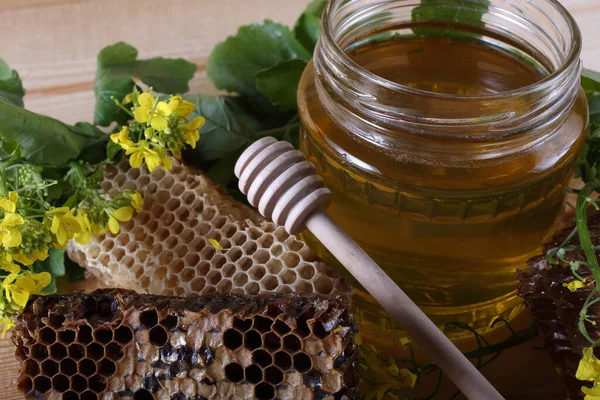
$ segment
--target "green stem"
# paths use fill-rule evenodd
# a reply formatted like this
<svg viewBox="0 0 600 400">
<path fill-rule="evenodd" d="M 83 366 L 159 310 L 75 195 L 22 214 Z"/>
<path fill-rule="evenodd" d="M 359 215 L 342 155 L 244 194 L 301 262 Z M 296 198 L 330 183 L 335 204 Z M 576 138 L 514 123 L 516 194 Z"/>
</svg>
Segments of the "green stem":
<svg viewBox="0 0 600 400">
<path fill-rule="evenodd" d="M 600 287 L 600 266 L 596 255 L 587 224 L 587 213 L 588 197 L 598 188 L 599 184 L 596 182 L 588 182 L 580 192 L 577 200 L 576 215 L 576 224 L 581 245 L 584 251 L 597 287 Z"/>
</svg>

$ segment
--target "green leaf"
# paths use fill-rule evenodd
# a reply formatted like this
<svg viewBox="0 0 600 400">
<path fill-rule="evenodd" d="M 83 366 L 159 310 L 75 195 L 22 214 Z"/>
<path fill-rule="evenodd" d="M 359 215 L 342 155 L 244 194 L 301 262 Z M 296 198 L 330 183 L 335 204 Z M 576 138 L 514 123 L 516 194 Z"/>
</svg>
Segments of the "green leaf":
<svg viewBox="0 0 600 400">
<path fill-rule="evenodd" d="M 49 251 L 49 255 L 47 259 L 43 261 L 36 261 L 34 264 L 34 270 L 36 273 L 47 272 L 51 275 L 51 282 L 43 291 L 47 293 L 56 293 L 56 278 L 64 276 L 66 271 L 65 268 L 65 250 L 59 250 L 55 248 L 51 248 Z"/>
<path fill-rule="evenodd" d="M 282 61 L 273 67 L 264 70 L 257 73 L 256 78 L 256 85 L 259 92 L 266 96 L 272 103 L 290 109 L 297 109 L 297 93 L 299 82 L 303 72 L 307 65 L 307 62 L 303 60 L 292 60 L 288 61 Z"/>
<path fill-rule="evenodd" d="M 294 34 L 297 40 L 308 50 L 312 53 L 320 36 L 320 23 L 322 14 L 327 4 L 327 0 L 313 0 L 297 21 L 294 27 Z"/>
<path fill-rule="evenodd" d="M 190 162 L 196 165 L 202 165 L 208 162 L 221 159 L 230 153 L 245 147 L 252 143 L 256 138 L 254 133 L 262 130 L 264 126 L 260 119 L 249 111 L 248 106 L 242 98 L 229 96 L 185 96 L 185 99 L 196 105 L 196 110 L 190 117 L 202 116 L 207 120 L 200 132 L 200 139 L 195 150 L 191 151 Z"/>
<path fill-rule="evenodd" d="M 18 73 L 14 70 L 10 69 L 6 62 L 0 57 L 0 99 L 4 99 L 6 101 L 18 106 L 23 107 L 23 98 L 25 94 L 25 89 L 23 88 L 21 80 Z"/>
<path fill-rule="evenodd" d="M 75 262 L 71 260 L 67 257 L 65 257 L 65 264 L 66 274 L 68 277 L 70 282 L 75 282 L 81 280 L 85 278 L 85 269 Z"/>
<path fill-rule="evenodd" d="M 207 62 L 207 73 L 217 88 L 241 94 L 252 100 L 256 108 L 271 113 L 275 113 L 269 101 L 259 91 L 256 86 L 256 73 L 275 66 L 280 62 L 296 59 L 308 61 L 311 57 L 311 53 L 304 48 L 301 43 L 297 41 L 291 31 L 285 26 L 267 20 L 262 24 L 255 24 L 241 27 L 235 36 L 230 37 L 215 47 Z"/>
<path fill-rule="evenodd" d="M 95 125 L 108 126 L 114 121 L 123 125 L 130 117 L 116 106 L 113 99 L 122 100 L 132 89 L 134 85 L 133 78 L 137 78 L 147 85 L 152 86 L 155 91 L 169 94 L 184 93 L 189 90 L 188 82 L 194 77 L 197 66 L 183 59 L 173 59 L 155 58 L 147 60 L 137 60 L 138 51 L 130 45 L 123 42 L 106 47 L 98 54 L 97 61 L 98 68 L 95 81 L 94 90 L 96 96 L 95 117 Z"/>
<path fill-rule="evenodd" d="M 582 70 L 581 85 L 588 99 L 597 92 L 600 92 L 600 72 L 595 71 L 583 68 L 585 69 Z"/>
<path fill-rule="evenodd" d="M 0 138 L 4 141 L 11 141 L 16 142 L 20 145 L 23 158 L 37 165 L 62 166 L 69 161 L 77 158 L 83 150 L 105 139 L 105 135 L 99 131 L 95 132 L 75 126 L 70 126 L 50 117 L 37 114 L 0 99 Z"/>
<path fill-rule="evenodd" d="M 447 22 L 460 23 L 475 26 L 482 26 L 483 15 L 487 12 L 490 4 L 490 0 L 480 0 L 477 2 L 470 0 L 421 0 L 420 6 L 414 8 L 412 12 L 412 20 L 417 23 L 421 22 Z M 425 36 L 441 36 L 457 38 L 472 38 L 479 35 L 472 33 L 458 30 L 429 28 L 413 28 L 414 34 Z"/>
</svg>

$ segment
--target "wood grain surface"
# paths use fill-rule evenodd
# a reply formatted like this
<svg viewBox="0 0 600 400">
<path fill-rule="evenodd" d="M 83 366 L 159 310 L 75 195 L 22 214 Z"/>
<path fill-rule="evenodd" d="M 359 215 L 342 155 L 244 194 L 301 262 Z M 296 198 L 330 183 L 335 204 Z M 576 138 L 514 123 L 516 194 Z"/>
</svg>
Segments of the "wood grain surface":
<svg viewBox="0 0 600 400">
<path fill-rule="evenodd" d="M 99 50 L 106 45 L 123 40 L 139 48 L 141 58 L 157 56 L 186 58 L 200 65 L 192 84 L 192 92 L 207 93 L 216 91 L 204 73 L 205 61 L 214 45 L 236 31 L 240 25 L 260 21 L 267 18 L 291 25 L 309 0 L 26 0 L 0 0 L 0 25 L 2 32 L 0 43 L 0 55 L 12 67 L 18 70 L 28 91 L 25 99 L 26 105 L 31 110 L 49 115 L 70 123 L 91 120 L 94 105 L 93 82 L 96 67 L 95 58 Z M 482 371 L 507 399 L 564 399 L 564 390 L 545 352 L 539 349 L 540 343 L 534 340 L 507 351 Z M 600 0 L 562 0 L 580 24 L 584 40 L 583 60 L 586 67 L 600 70 L 600 38 L 598 24 L 600 20 Z M 0 400 L 24 399 L 16 391 L 13 384 L 19 367 L 14 355 L 14 348 L 8 339 L 0 340 Z M 87 289 L 95 287 L 94 282 L 86 282 L 82 288 Z M 529 317 L 523 316 L 522 321 L 525 326 Z M 446 393 L 436 398 L 449 398 Z"/>
</svg>

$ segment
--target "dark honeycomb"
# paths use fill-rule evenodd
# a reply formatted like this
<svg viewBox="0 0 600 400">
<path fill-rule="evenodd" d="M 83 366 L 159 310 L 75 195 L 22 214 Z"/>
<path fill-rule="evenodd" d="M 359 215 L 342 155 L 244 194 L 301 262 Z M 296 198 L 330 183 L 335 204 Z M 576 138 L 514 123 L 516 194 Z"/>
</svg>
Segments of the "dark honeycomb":
<svg viewBox="0 0 600 400">
<path fill-rule="evenodd" d="M 299 296 L 290 294 L 250 296 L 227 294 L 216 294 L 193 298 L 184 298 L 144 295 L 122 290 L 99 290 L 89 295 L 79 294 L 34 297 L 17 320 L 12 339 L 17 347 L 16 355 L 22 361 L 17 386 L 28 398 L 97 400 L 102 399 L 151 399 L 199 400 L 212 398 L 227 399 L 354 399 L 356 394 L 355 357 L 356 351 L 354 341 L 356 326 L 345 301 L 341 297 Z"/>
<path fill-rule="evenodd" d="M 578 327 L 579 314 L 587 297 L 596 286 L 592 283 L 585 287 L 572 292 L 562 285 L 574 280 L 569 264 L 561 262 L 557 264 L 550 263 L 546 256 L 547 251 L 560 245 L 571 231 L 572 227 L 559 232 L 552 241 L 546 245 L 542 254 L 528 261 L 528 268 L 517 272 L 517 277 L 519 281 L 518 294 L 523 298 L 531 313 L 535 317 L 536 325 L 545 346 L 554 362 L 558 366 L 565 381 L 571 399 L 583 398 L 583 393 L 579 390 L 583 386 L 589 386 L 591 382 L 583 382 L 576 379 L 575 374 L 582 355 L 583 348 L 590 347 L 590 343 L 581 333 Z M 600 339 L 600 303 L 589 308 L 588 318 L 596 323 L 596 327 L 586 324 L 591 337 L 595 340 Z M 600 244 L 600 216 L 595 216 L 588 220 L 591 238 L 594 244 Z M 567 252 L 566 258 L 570 261 L 585 261 L 585 254 L 581 251 Z M 586 268 L 582 268 L 577 272 L 591 282 L 590 271 Z M 573 239 L 569 245 L 579 245 L 578 239 Z M 595 355 L 600 358 L 600 354 L 596 351 Z"/>
</svg>

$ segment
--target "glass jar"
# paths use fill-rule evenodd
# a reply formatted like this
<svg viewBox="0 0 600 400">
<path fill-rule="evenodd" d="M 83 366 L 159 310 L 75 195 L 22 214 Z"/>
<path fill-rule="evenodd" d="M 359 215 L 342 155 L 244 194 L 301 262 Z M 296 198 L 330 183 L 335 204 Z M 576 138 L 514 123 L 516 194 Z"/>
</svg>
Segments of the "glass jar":
<svg viewBox="0 0 600 400">
<path fill-rule="evenodd" d="M 330 215 L 341 225 L 436 323 L 464 322 L 480 330 L 487 330 L 498 317 L 509 319 L 521 309 L 516 294 L 515 270 L 539 250 L 555 229 L 564 204 L 564 190 L 573 174 L 576 160 L 588 128 L 587 100 L 580 87 L 580 31 L 570 14 L 555 0 L 491 0 L 486 8 L 485 1 L 439 2 L 407 0 L 332 0 L 324 13 L 319 45 L 301 80 L 298 99 L 302 125 L 300 148 L 313 162 L 333 193 Z M 364 334 L 397 336 L 396 325 L 358 285 L 354 306 Z M 309 233 L 303 237 L 326 261 L 336 263 Z M 459 335 L 465 331 L 446 330 L 450 335 Z"/>
</svg>

